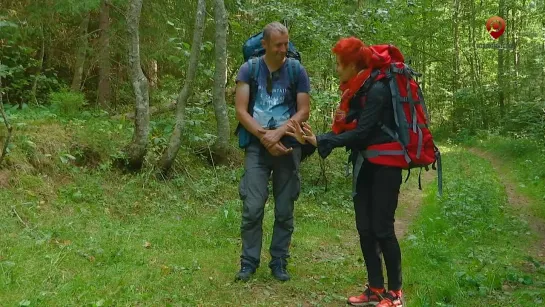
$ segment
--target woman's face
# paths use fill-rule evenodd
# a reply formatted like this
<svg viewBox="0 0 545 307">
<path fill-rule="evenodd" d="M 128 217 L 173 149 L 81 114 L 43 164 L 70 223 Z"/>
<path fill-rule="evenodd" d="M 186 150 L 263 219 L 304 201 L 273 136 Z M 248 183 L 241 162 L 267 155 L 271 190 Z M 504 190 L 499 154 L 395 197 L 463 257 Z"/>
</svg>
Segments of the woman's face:
<svg viewBox="0 0 545 307">
<path fill-rule="evenodd" d="M 357 75 L 358 72 L 355 67 L 355 64 L 352 63 L 347 65 L 343 65 L 339 56 L 340 55 L 336 55 L 336 70 L 339 77 L 341 83 L 347 82 L 349 80 L 353 77 Z"/>
</svg>

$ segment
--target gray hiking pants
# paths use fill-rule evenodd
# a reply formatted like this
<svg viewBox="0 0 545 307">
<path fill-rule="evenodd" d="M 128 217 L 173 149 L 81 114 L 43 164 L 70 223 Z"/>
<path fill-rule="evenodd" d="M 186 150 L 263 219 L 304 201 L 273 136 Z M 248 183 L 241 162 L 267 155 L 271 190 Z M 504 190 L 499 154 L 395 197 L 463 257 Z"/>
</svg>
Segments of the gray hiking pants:
<svg viewBox="0 0 545 307">
<path fill-rule="evenodd" d="M 270 248 L 271 262 L 276 259 L 289 259 L 289 247 L 294 228 L 293 221 L 294 202 L 298 199 L 300 188 L 299 166 L 301 155 L 301 147 L 294 147 L 292 153 L 277 157 L 273 156 L 258 142 L 249 144 L 245 151 L 245 169 L 239 185 L 239 192 L 243 204 L 241 228 L 242 246 L 241 262 L 259 268 L 263 233 L 262 226 L 265 204 L 268 198 L 268 183 L 272 170 L 273 191 L 275 203 L 275 216 L 272 240 Z"/>
</svg>

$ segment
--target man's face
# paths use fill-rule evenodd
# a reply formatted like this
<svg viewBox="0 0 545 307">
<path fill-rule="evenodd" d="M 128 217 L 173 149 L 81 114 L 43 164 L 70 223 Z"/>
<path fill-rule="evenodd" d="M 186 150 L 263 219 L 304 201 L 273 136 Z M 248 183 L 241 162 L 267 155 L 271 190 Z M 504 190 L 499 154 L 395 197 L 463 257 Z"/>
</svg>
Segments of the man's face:
<svg viewBox="0 0 545 307">
<path fill-rule="evenodd" d="M 289 36 L 288 34 L 282 34 L 277 31 L 272 31 L 269 39 L 262 41 L 263 48 L 266 50 L 266 54 L 273 57 L 276 61 L 282 61 L 286 56 L 288 48 Z"/>
</svg>

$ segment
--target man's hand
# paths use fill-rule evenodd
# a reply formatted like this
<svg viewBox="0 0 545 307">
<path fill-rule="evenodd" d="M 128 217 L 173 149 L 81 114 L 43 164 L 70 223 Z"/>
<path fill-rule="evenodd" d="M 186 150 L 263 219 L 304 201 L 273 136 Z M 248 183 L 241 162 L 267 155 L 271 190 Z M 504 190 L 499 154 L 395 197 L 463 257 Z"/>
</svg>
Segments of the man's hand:
<svg viewBox="0 0 545 307">
<path fill-rule="evenodd" d="M 266 130 L 261 128 L 257 132 L 261 134 L 260 140 L 264 147 L 268 149 L 272 147 L 280 141 L 285 132 L 283 129 L 270 130 Z"/>
<path fill-rule="evenodd" d="M 285 155 L 291 152 L 292 152 L 293 148 L 286 148 L 280 141 L 269 148 L 267 148 L 271 155 L 276 156 L 280 156 Z"/>
</svg>

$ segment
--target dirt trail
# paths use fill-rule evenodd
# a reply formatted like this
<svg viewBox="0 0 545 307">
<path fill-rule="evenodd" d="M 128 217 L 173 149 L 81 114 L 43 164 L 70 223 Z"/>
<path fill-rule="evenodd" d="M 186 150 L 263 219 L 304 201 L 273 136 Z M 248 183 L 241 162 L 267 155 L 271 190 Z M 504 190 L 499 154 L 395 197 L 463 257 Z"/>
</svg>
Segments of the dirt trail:
<svg viewBox="0 0 545 307">
<path fill-rule="evenodd" d="M 401 190 L 398 205 L 398 211 L 396 214 L 395 228 L 396 236 L 399 238 L 403 238 L 406 234 L 409 226 L 412 222 L 419 214 L 419 210 L 422 204 L 423 197 L 426 192 L 426 188 L 437 176 L 437 171 L 431 169 L 428 171 L 422 170 L 421 181 L 423 190 L 419 190 L 418 185 L 418 180 L 419 170 L 417 169 L 412 170 L 408 180 L 405 184 L 405 177 L 407 173 L 403 171 L 403 182 L 401 186 Z"/>
<path fill-rule="evenodd" d="M 516 183 L 511 181 L 510 179 L 504 176 L 502 179 L 503 184 L 504 184 L 509 204 L 516 209 L 519 210 L 520 216 L 523 220 L 527 221 L 532 232 L 537 235 L 538 239 L 537 244 L 534 245 L 531 251 L 531 255 L 542 261 L 545 261 L 545 221 L 542 219 L 533 215 L 530 209 L 531 201 L 523 195 L 519 194 L 516 190 Z M 500 160 L 491 153 L 479 149 L 471 148 L 470 152 L 491 162 L 493 167 L 499 176 L 508 172 L 508 170 L 504 169 Z"/>
</svg>

